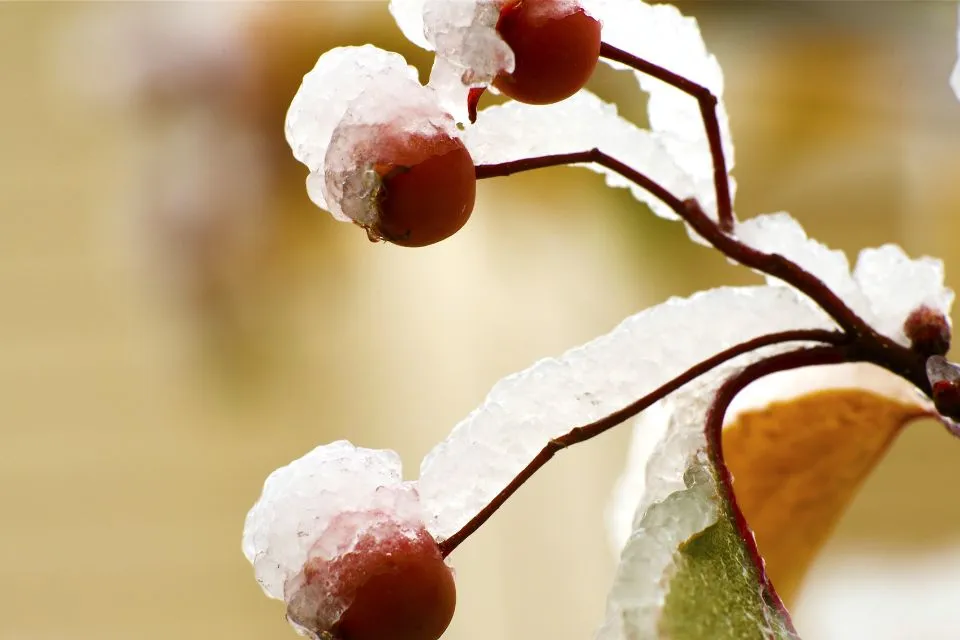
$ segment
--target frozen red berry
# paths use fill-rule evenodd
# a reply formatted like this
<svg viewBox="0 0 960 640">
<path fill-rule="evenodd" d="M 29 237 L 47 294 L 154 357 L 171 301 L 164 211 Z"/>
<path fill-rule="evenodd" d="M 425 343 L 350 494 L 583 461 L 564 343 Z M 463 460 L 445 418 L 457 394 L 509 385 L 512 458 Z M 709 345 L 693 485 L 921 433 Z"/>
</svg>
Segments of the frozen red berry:
<svg viewBox="0 0 960 640">
<path fill-rule="evenodd" d="M 473 160 L 460 139 L 444 134 L 415 134 L 397 136 L 383 141 L 374 167 L 381 180 L 375 196 L 377 212 L 373 224 L 366 228 L 372 240 L 382 239 L 401 246 L 416 247 L 430 245 L 450 237 L 465 225 L 473 210 L 476 191 L 476 178 Z"/>
<path fill-rule="evenodd" d="M 948 320 L 941 312 L 927 306 L 921 306 L 910 313 L 904 324 L 904 333 L 911 342 L 912 349 L 924 355 L 944 355 L 949 351 L 951 339 L 951 330 Z"/>
<path fill-rule="evenodd" d="M 455 585 L 451 569 L 445 563 L 436 542 L 423 526 L 386 519 L 370 525 L 366 514 L 359 518 L 338 519 L 331 523 L 334 537 L 344 541 L 349 547 L 346 551 L 331 558 L 314 557 L 304 567 L 302 585 L 289 604 L 288 614 L 293 622 L 318 635 L 325 632 L 338 640 L 438 640 L 452 620 L 456 601 Z M 329 545 L 331 536 L 325 534 L 325 544 Z"/>
<path fill-rule="evenodd" d="M 581 89 L 590 77 L 598 61 L 601 42 L 601 24 L 573 2 L 566 0 L 510 0 L 502 10 L 496 29 L 515 54 L 515 69 L 510 73 L 503 73 L 496 77 L 493 83 L 495 87 L 510 98 L 530 104 L 550 104 L 569 97 Z"/>
</svg>

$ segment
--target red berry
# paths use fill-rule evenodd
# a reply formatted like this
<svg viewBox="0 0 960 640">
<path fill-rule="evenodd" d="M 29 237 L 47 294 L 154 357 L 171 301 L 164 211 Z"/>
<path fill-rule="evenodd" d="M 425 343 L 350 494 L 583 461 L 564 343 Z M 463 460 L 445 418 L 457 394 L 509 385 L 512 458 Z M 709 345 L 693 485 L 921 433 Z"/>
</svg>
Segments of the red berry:
<svg viewBox="0 0 960 640">
<path fill-rule="evenodd" d="M 515 54 L 515 67 L 512 73 L 499 75 L 494 81 L 494 86 L 507 96 L 519 101 L 532 104 L 549 104 L 568 98 L 582 88 L 590 77 L 598 61 L 601 41 L 601 25 L 597 20 L 587 15 L 583 9 L 566 0 L 512 0 L 503 8 L 496 29 Z"/>
<path fill-rule="evenodd" d="M 475 201 L 476 187 L 475 167 L 472 158 L 460 139 L 441 133 L 431 135 L 421 134 L 397 136 L 383 141 L 375 169 L 382 179 L 377 196 L 378 214 L 376 222 L 367 230 L 372 240 L 382 239 L 401 246 L 418 247 L 436 243 L 454 234 L 463 227 L 471 215 Z"/>
<path fill-rule="evenodd" d="M 330 628 L 315 629 L 308 619 L 293 620 L 316 632 L 328 632 L 338 640 L 438 640 L 452 620 L 456 601 L 455 585 L 451 570 L 445 563 L 436 542 L 422 526 L 415 527 L 389 520 L 380 522 L 365 530 L 350 551 L 330 560 L 315 558 L 308 561 L 304 569 L 304 591 L 327 601 L 346 603 L 346 608 Z M 349 540 L 357 534 L 349 518 L 338 524 L 335 520 L 331 527 L 346 526 L 342 539 Z M 325 604 L 321 602 L 314 605 L 319 612 Z"/>
</svg>

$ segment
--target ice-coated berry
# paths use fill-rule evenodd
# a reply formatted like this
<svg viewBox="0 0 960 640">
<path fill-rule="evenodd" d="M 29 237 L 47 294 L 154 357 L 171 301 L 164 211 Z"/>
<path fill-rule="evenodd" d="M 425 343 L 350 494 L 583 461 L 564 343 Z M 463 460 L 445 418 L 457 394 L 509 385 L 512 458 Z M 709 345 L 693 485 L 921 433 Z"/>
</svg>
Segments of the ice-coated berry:
<svg viewBox="0 0 960 640">
<path fill-rule="evenodd" d="M 325 632 L 338 640 L 438 640 L 449 624 L 455 610 L 456 594 L 452 571 L 445 563 L 436 542 L 423 526 L 386 519 L 358 531 L 354 523 L 360 520 L 348 518 L 333 522 L 330 527 L 341 527 L 332 533 L 348 543 L 349 549 L 330 558 L 316 557 L 309 559 L 303 570 L 303 582 L 299 593 L 293 597 L 288 613 L 292 621 L 314 633 Z M 337 611 L 336 620 L 328 614 Z"/>
<path fill-rule="evenodd" d="M 372 240 L 382 239 L 401 246 L 418 247 L 434 244 L 451 236 L 465 225 L 473 210 L 476 192 L 476 180 L 474 163 L 462 141 L 455 137 L 439 134 L 428 136 L 417 134 L 397 137 L 386 141 L 375 169 L 381 181 L 377 195 L 377 215 L 374 224 L 367 230 Z"/>
<path fill-rule="evenodd" d="M 550 104 L 568 98 L 582 88 L 592 74 L 599 58 L 601 39 L 601 23 L 587 15 L 583 9 L 568 0 L 510 0 L 502 10 L 497 26 L 498 33 L 514 52 L 516 68 L 510 73 L 501 73 L 494 81 L 494 86 L 510 98 L 530 104 Z"/>
</svg>

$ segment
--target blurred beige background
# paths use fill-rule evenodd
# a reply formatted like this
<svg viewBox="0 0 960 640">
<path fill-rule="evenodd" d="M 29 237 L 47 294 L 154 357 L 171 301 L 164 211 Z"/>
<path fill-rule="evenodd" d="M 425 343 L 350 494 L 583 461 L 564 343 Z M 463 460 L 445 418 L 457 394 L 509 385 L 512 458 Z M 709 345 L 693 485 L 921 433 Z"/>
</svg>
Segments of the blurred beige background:
<svg viewBox="0 0 960 640">
<path fill-rule="evenodd" d="M 279 604 L 263 597 L 238 547 L 243 518 L 268 472 L 321 442 L 346 437 L 364 446 L 397 449 L 412 477 L 423 454 L 504 375 L 604 332 L 629 314 L 664 298 L 723 283 L 751 282 L 751 277 L 687 241 L 680 226 L 654 219 L 623 192 L 611 192 L 591 173 L 565 168 L 484 184 L 473 219 L 463 233 L 437 247 L 414 251 L 376 245 L 311 206 L 302 187 L 305 170 L 290 158 L 282 138 L 282 117 L 299 78 L 327 47 L 370 41 L 399 50 L 424 70 L 429 58 L 404 43 L 381 2 L 167 4 L 163 3 L 0 3 L 0 364 L 0 640 L 97 639 L 292 638 Z M 737 153 L 738 209 L 742 216 L 784 209 L 795 214 L 815 237 L 849 252 L 888 241 L 947 260 L 948 282 L 959 287 L 960 107 L 946 83 L 956 56 L 956 11 L 952 3 L 743 2 L 686 2 L 724 68 Z M 931 425 L 918 425 L 903 436 L 846 516 L 797 612 L 798 626 L 812 637 L 956 638 L 960 578 L 931 573 L 960 563 L 960 508 L 952 490 L 960 484 L 960 445 Z M 625 446 L 626 428 L 559 456 L 455 555 L 460 602 L 448 639 L 587 638 L 600 620 L 613 565 L 601 519 Z M 622 101 L 624 113 L 642 119 L 643 102 L 628 77 L 602 70 L 593 83 L 598 93 Z M 886 615 L 897 619 L 871 633 L 863 625 Z M 861 602 L 879 584 L 887 598 Z"/>
</svg>

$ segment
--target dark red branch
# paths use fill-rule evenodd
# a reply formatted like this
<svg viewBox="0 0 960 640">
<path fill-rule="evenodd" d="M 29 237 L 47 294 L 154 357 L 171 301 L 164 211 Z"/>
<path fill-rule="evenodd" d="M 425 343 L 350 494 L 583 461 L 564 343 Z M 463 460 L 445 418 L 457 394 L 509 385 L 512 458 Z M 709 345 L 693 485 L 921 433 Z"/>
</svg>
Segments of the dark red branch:
<svg viewBox="0 0 960 640">
<path fill-rule="evenodd" d="M 813 329 L 785 331 L 758 337 L 725 350 L 699 363 L 640 399 L 592 423 L 573 429 L 564 435 L 549 441 L 521 472 L 477 514 L 457 532 L 439 543 L 441 552 L 445 558 L 462 542 L 487 521 L 506 501 L 515 492 L 559 451 L 597 436 L 635 416 L 648 407 L 691 381 L 735 357 L 769 345 L 787 342 L 816 342 L 834 345 L 844 344 L 848 339 L 843 333 Z"/>
<path fill-rule="evenodd" d="M 622 64 L 674 87 L 696 99 L 703 119 L 712 160 L 719 227 L 723 232 L 732 232 L 734 223 L 728 174 L 725 162 L 717 113 L 718 99 L 709 89 L 650 62 L 605 43 L 601 43 L 600 56 Z"/>
<path fill-rule="evenodd" d="M 877 334 L 819 279 L 795 263 L 777 254 L 767 254 L 746 245 L 722 230 L 699 206 L 695 200 L 681 200 L 649 177 L 598 149 L 586 151 L 528 158 L 505 163 L 476 166 L 477 179 L 505 176 L 528 170 L 578 163 L 594 163 L 615 172 L 648 191 L 667 205 L 712 246 L 729 258 L 741 264 L 782 280 L 811 298 L 845 330 L 854 335 L 867 335 L 878 341 L 884 339 Z"/>
</svg>

